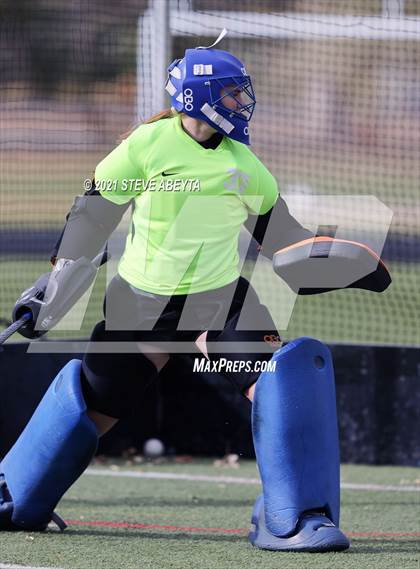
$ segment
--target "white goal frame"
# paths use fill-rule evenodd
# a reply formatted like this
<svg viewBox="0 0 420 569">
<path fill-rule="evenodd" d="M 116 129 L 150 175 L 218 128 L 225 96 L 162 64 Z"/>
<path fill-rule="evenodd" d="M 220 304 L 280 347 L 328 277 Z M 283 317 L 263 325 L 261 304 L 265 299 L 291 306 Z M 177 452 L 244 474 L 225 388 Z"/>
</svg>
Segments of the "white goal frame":
<svg viewBox="0 0 420 569">
<path fill-rule="evenodd" d="M 250 37 L 250 29 L 256 38 L 301 39 L 311 40 L 319 38 L 388 40 L 389 41 L 420 41 L 420 18 L 404 16 L 404 0 L 382 0 L 382 14 L 377 16 L 348 16 L 316 14 L 239 12 L 225 11 L 193 11 L 189 0 L 150 0 L 148 10 L 139 17 L 137 41 L 137 121 L 141 121 L 170 105 L 164 89 L 167 67 L 170 62 L 172 37 L 201 36 L 216 39 L 222 29 L 226 26 L 230 37 Z"/>
</svg>

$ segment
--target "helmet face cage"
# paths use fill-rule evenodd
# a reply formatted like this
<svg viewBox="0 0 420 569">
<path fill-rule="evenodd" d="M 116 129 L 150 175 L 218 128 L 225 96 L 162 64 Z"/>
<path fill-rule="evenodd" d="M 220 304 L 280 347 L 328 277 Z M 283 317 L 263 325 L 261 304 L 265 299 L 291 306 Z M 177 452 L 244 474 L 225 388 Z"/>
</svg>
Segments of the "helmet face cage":
<svg viewBox="0 0 420 569">
<path fill-rule="evenodd" d="M 247 122 L 251 120 L 254 110 L 256 102 L 255 96 L 250 76 L 233 77 L 216 78 L 206 81 L 209 87 L 210 103 L 213 108 L 224 114 L 228 113 L 230 117 L 234 116 Z M 236 109 L 229 108 L 223 101 L 227 98 L 234 100 L 237 104 Z M 239 95 L 235 94 L 240 91 Z"/>
</svg>

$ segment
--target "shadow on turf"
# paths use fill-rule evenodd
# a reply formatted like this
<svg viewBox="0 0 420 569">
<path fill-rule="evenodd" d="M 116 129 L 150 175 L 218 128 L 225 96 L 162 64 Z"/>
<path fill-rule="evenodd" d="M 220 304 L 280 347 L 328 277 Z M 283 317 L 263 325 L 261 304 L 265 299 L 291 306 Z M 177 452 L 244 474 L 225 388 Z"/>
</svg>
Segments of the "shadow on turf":
<svg viewBox="0 0 420 569">
<path fill-rule="evenodd" d="M 411 507 L 418 508 L 418 503 L 413 503 L 413 501 L 384 501 L 380 500 L 380 505 L 398 506 Z M 345 507 L 373 506 L 376 507 L 378 506 L 378 501 L 354 501 L 352 502 L 348 501 L 345 503 Z"/>
<path fill-rule="evenodd" d="M 124 530 L 124 538 L 139 539 L 151 539 L 175 541 L 204 541 L 215 542 L 236 543 L 247 542 L 247 537 L 246 533 L 239 535 L 216 535 L 200 533 L 195 534 L 186 532 L 167 533 L 161 532 L 150 532 L 146 530 L 139 531 L 134 528 L 120 528 Z M 347 555 L 368 554 L 378 554 L 416 553 L 418 543 L 413 539 L 403 539 L 399 538 L 387 539 L 360 539 L 352 538 L 351 543 L 351 547 Z M 122 535 L 121 530 L 85 529 L 81 529 L 70 526 L 66 532 L 67 535 L 74 533 L 78 535 L 112 537 L 121 539 Z"/>
<path fill-rule="evenodd" d="M 116 500 L 110 500 L 107 498 L 105 503 L 102 499 L 93 500 L 74 498 L 64 498 L 60 504 L 78 505 L 90 507 L 100 507 L 102 508 L 128 506 L 136 508 L 153 507 L 161 507 L 165 508 L 198 506 L 203 507 L 247 507 L 252 508 L 256 498 L 241 500 L 233 500 L 225 499 L 221 500 L 215 499 L 204 499 L 194 496 L 189 499 L 178 500 L 176 499 L 161 499 L 153 497 L 131 498 L 127 498 Z"/>
<path fill-rule="evenodd" d="M 387 539 L 381 538 L 370 539 L 362 538 L 364 539 L 351 538 L 351 547 L 349 551 L 349 555 L 354 554 L 379 554 L 416 553 L 418 550 L 418 542 L 414 538 L 410 539 L 398 538 Z"/>
<path fill-rule="evenodd" d="M 140 532 L 134 528 L 122 528 L 116 531 L 112 531 L 93 529 L 80 529 L 69 526 L 65 534 L 77 533 L 78 536 L 83 535 L 96 537 L 103 536 L 108 538 L 113 537 L 121 539 L 122 535 L 121 529 L 124 530 L 124 538 L 170 540 L 175 541 L 179 540 L 192 541 L 228 542 L 231 543 L 242 542 L 247 540 L 246 534 L 236 535 L 215 535 L 211 534 L 179 532 L 173 533 L 156 532 L 156 533 L 143 530 Z"/>
</svg>

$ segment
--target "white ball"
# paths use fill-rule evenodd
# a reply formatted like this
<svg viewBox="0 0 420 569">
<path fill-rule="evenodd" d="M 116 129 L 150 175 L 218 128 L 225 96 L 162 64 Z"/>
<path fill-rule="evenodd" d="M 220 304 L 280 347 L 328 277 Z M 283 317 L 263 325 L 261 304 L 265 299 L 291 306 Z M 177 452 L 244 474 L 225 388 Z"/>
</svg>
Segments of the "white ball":
<svg viewBox="0 0 420 569">
<path fill-rule="evenodd" d="M 159 457 L 163 455 L 165 451 L 164 445 L 160 439 L 152 438 L 145 441 L 143 448 L 143 453 L 145 457 L 151 458 L 155 458 Z"/>
</svg>

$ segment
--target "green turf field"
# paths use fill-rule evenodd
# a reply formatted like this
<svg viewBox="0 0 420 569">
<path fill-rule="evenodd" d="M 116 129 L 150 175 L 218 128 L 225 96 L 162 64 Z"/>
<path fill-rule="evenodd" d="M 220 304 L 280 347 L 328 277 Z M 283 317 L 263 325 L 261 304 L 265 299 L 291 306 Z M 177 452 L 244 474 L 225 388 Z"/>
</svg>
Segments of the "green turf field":
<svg viewBox="0 0 420 569">
<path fill-rule="evenodd" d="M 259 492 L 255 462 L 243 461 L 238 469 L 216 468 L 210 459 L 198 459 L 189 464 L 166 463 L 126 466 L 121 463 L 91 466 L 101 475 L 85 474 L 63 498 L 58 511 L 70 524 L 64 535 L 52 528 L 45 533 L 4 533 L 1 537 L 0 562 L 38 567 L 60 567 L 68 569 L 129 569 L 133 568 L 210 569 L 262 568 L 311 569 L 417 569 L 419 561 L 418 547 L 420 534 L 419 509 L 420 486 L 419 473 L 415 468 L 350 466 L 342 466 L 342 484 L 375 484 L 375 490 L 343 489 L 341 527 L 351 537 L 352 547 L 348 552 L 331 554 L 278 553 L 256 550 L 246 541 L 253 501 Z M 157 475 L 163 478 L 133 478 L 121 476 L 127 473 Z M 189 480 L 167 478 L 170 474 L 191 476 Z M 207 481 L 193 480 L 198 475 L 210 477 Z M 238 478 L 247 479 L 254 483 L 234 483 Z"/>
<path fill-rule="evenodd" d="M 294 307 L 291 321 L 288 328 L 282 335 L 286 338 L 292 338 L 304 335 L 310 335 L 326 342 L 395 344 L 410 345 L 420 345 L 420 325 L 418 309 L 420 302 L 420 266 L 416 264 L 392 263 L 390 267 L 393 283 L 389 289 L 380 295 L 366 291 L 345 290 L 314 296 L 299 297 Z M 22 290 L 34 282 L 42 273 L 50 270 L 49 262 L 43 260 L 15 261 L 4 258 L 0 263 L 0 318 L 10 318 L 11 310 L 16 299 Z M 102 318 L 101 312 L 103 295 L 105 288 L 105 272 L 103 268 L 92 294 L 81 330 L 77 329 L 72 331 L 56 330 L 49 334 L 49 338 L 79 338 L 88 337 L 95 323 Z M 279 298 L 277 305 L 282 306 L 281 291 L 275 288 L 277 280 L 268 263 L 261 272 L 256 273 L 256 284 L 260 284 L 266 292 L 261 299 L 276 313 L 275 300 Z M 244 271 L 244 275 L 250 277 L 249 265 Z M 19 340 L 20 336 L 15 334 L 11 340 Z M 273 282 L 266 277 L 274 278 Z"/>
</svg>

